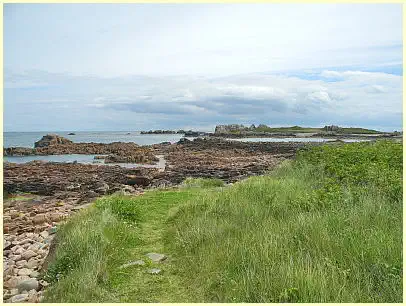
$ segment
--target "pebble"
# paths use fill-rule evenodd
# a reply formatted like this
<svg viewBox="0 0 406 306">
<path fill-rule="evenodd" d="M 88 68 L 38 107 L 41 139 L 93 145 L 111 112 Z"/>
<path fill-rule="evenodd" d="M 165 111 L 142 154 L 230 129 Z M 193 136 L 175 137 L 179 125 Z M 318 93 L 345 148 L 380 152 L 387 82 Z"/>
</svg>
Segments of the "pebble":
<svg viewBox="0 0 406 306">
<path fill-rule="evenodd" d="M 19 260 L 21 261 L 17 261 L 16 264 L 17 268 L 21 268 L 24 267 L 25 264 L 27 264 L 27 261 L 25 260 Z"/>
<path fill-rule="evenodd" d="M 26 268 L 33 269 L 37 267 L 38 265 L 38 261 L 34 259 L 30 259 L 25 265 Z"/>
<path fill-rule="evenodd" d="M 44 231 L 40 233 L 40 236 L 44 238 L 47 238 L 49 235 L 48 231 Z"/>
<path fill-rule="evenodd" d="M 31 250 L 35 252 L 39 250 L 40 249 L 40 245 L 39 247 L 38 243 L 37 243 L 30 245 L 28 248 L 28 250 Z"/>
<path fill-rule="evenodd" d="M 61 214 L 57 213 L 53 213 L 49 216 L 51 220 L 51 221 L 56 222 L 60 221 L 63 217 Z"/>
<path fill-rule="evenodd" d="M 18 284 L 27 279 L 29 279 L 29 277 L 27 276 L 13 276 L 5 282 L 4 285 L 5 288 L 9 288 L 12 289 L 17 287 L 18 285 Z"/>
<path fill-rule="evenodd" d="M 149 269 L 148 272 L 150 274 L 160 274 L 161 273 L 161 269 L 153 268 L 151 269 Z"/>
<path fill-rule="evenodd" d="M 26 276 L 30 275 L 33 271 L 32 269 L 23 268 L 19 270 L 18 273 L 19 276 Z"/>
<path fill-rule="evenodd" d="M 9 259 L 11 259 L 17 262 L 18 261 L 20 261 L 22 257 L 21 255 L 13 255 L 9 257 L 11 258 Z"/>
<path fill-rule="evenodd" d="M 25 250 L 23 249 L 25 248 L 20 247 L 18 248 L 14 251 L 14 254 L 19 255 L 23 254 Z"/>
<path fill-rule="evenodd" d="M 163 254 L 155 253 L 149 253 L 145 255 L 150 258 L 153 262 L 161 262 L 165 260 L 166 258 L 167 260 L 167 256 Z"/>
<path fill-rule="evenodd" d="M 22 253 L 22 258 L 27 259 L 27 260 L 32 257 L 37 255 L 36 254 L 35 252 L 31 250 L 27 250 L 26 252 Z"/>
<path fill-rule="evenodd" d="M 11 248 L 9 247 L 13 244 L 8 241 L 4 241 L 3 246 L 3 250 L 5 250 L 9 248 Z"/>
<path fill-rule="evenodd" d="M 17 218 L 19 215 L 18 211 L 14 210 L 10 210 L 9 214 L 12 219 Z"/>
<path fill-rule="evenodd" d="M 13 296 L 10 301 L 12 302 L 10 303 L 20 303 L 25 301 L 28 300 L 28 294 L 20 294 Z"/>
<path fill-rule="evenodd" d="M 27 291 L 34 290 L 38 290 L 39 286 L 39 282 L 34 278 L 29 278 L 31 279 L 25 280 L 21 282 L 17 285 L 18 291 L 22 292 L 22 291 L 26 290 Z"/>
<path fill-rule="evenodd" d="M 30 244 L 35 242 L 31 239 L 27 238 L 19 242 L 20 245 L 23 245 L 29 243 Z"/>
<path fill-rule="evenodd" d="M 31 303 L 35 303 L 39 302 L 38 294 L 37 292 L 33 293 L 31 293 L 31 295 L 29 291 L 29 296 L 28 302 Z"/>
</svg>

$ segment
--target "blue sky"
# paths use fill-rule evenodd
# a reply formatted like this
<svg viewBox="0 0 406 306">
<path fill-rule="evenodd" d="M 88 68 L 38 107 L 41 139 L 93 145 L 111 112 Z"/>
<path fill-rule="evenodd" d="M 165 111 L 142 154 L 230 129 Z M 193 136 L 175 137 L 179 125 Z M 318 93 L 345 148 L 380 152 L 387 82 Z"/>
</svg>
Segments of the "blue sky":
<svg viewBox="0 0 406 306">
<path fill-rule="evenodd" d="M 228 123 L 319 126 L 327 124 L 370 127 L 389 131 L 402 129 L 402 7 L 398 4 L 4 4 L 4 64 L 5 68 L 4 131 L 87 130 L 134 130 L 166 128 L 187 128 L 212 129 L 217 124 Z"/>
</svg>

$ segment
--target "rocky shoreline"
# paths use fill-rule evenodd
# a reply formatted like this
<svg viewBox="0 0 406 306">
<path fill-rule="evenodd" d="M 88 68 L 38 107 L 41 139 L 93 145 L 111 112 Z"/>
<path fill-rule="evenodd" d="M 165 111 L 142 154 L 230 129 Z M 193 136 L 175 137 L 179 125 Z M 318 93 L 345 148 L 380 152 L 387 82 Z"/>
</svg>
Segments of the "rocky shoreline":
<svg viewBox="0 0 406 306">
<path fill-rule="evenodd" d="M 94 144 L 55 143 L 30 149 L 42 155 L 51 154 L 69 154 L 74 149 L 87 154 L 102 154 L 114 152 L 126 160 L 126 154 L 134 157 L 134 152 L 148 154 L 148 161 L 156 160 L 161 154 L 166 162 L 165 168 L 127 168 L 116 165 L 106 165 L 71 163 L 57 163 L 36 161 L 22 164 L 4 163 L 4 176 L 3 191 L 9 196 L 4 201 L 4 210 L 3 229 L 4 233 L 3 248 L 4 280 L 3 293 L 5 302 L 40 302 L 47 284 L 38 274 L 46 267 L 52 241 L 59 224 L 72 214 L 93 202 L 97 197 L 117 193 L 137 195 L 142 194 L 145 189 L 176 186 L 188 177 L 197 177 L 218 178 L 229 184 L 253 175 L 260 175 L 273 168 L 286 159 L 292 158 L 297 150 L 306 146 L 320 144 L 256 142 L 246 143 L 215 138 L 188 140 L 184 138 L 175 144 L 165 143 L 142 147 L 135 144 L 114 143 L 110 144 Z M 4 149 L 9 154 L 14 154 L 16 150 Z"/>
<path fill-rule="evenodd" d="M 5 148 L 3 150 L 3 156 L 34 156 L 73 154 L 105 155 L 105 163 L 144 163 L 151 164 L 157 162 L 158 160 L 149 147 L 142 147 L 134 143 L 115 142 L 106 144 L 102 143 L 75 143 L 65 138 L 52 134 L 50 135 L 45 135 L 40 141 L 36 142 L 34 148 L 15 147 Z"/>
</svg>

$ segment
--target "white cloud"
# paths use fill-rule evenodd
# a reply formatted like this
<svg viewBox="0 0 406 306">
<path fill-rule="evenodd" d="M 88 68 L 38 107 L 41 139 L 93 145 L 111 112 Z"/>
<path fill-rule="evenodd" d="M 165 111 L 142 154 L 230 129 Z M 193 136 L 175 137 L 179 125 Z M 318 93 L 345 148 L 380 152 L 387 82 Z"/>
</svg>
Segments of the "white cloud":
<svg viewBox="0 0 406 306">
<path fill-rule="evenodd" d="M 314 92 L 310 93 L 307 95 L 307 99 L 318 102 L 323 102 L 327 103 L 332 102 L 332 100 L 329 95 L 328 92 L 322 91 L 317 91 L 319 92 Z"/>
<path fill-rule="evenodd" d="M 230 4 L 135 4 L 66 4 L 57 6 L 46 4 L 6 4 L 4 11 L 4 38 L 5 66 L 15 70 L 38 69 L 55 72 L 66 72 L 73 75 L 122 76 L 133 74 L 142 75 L 189 75 L 222 76 L 260 71 L 274 71 L 328 67 L 348 65 L 377 65 L 402 61 L 402 4 L 280 4 L 276 3 Z"/>
<path fill-rule="evenodd" d="M 384 86 L 378 85 L 373 85 L 367 88 L 367 92 L 372 93 L 383 93 L 387 92 L 387 90 Z"/>
<path fill-rule="evenodd" d="M 246 123 L 304 124 L 311 125 L 327 124 L 331 123 L 338 124 L 363 125 L 370 124 L 382 126 L 389 123 L 399 128 L 402 124 L 402 77 L 383 73 L 361 73 L 357 71 L 349 71 L 345 72 L 331 71 L 331 75 L 341 75 L 345 78 L 332 82 L 322 78 L 312 80 L 269 74 L 246 74 L 219 78 L 173 77 L 138 77 L 109 78 L 58 76 L 51 74 L 26 74 L 25 79 L 29 82 L 34 79 L 48 83 L 51 89 L 38 91 L 33 88 L 5 90 L 5 122 L 10 126 L 9 120 L 20 121 L 23 117 L 23 112 L 34 111 L 39 114 L 37 120 L 41 120 L 41 112 L 49 112 L 45 105 L 62 103 L 70 107 L 64 109 L 64 115 L 76 120 L 101 122 L 106 114 L 117 119 L 109 121 L 108 125 L 137 125 L 140 129 L 151 128 L 143 125 L 157 124 L 157 128 L 167 128 L 171 126 L 178 128 L 191 125 L 204 126 L 233 122 Z M 36 101 L 44 100 L 55 101 L 52 103 L 42 104 L 32 101 L 33 94 Z M 26 122 L 27 126 L 36 122 L 32 120 Z M 59 125 L 64 120 L 60 119 L 54 123 Z M 55 119 L 50 115 L 49 122 Z M 7 73 L 6 79 L 12 77 Z"/>
<path fill-rule="evenodd" d="M 88 104 L 85 104 L 90 107 L 101 108 L 105 107 L 107 104 L 103 103 L 92 103 Z"/>
</svg>

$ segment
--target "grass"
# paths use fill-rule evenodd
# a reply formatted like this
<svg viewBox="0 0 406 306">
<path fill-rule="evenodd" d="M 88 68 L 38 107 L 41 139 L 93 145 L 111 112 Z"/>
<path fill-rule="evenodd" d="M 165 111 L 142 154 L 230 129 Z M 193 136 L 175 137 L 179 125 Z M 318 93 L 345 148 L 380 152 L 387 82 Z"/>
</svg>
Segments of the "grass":
<svg viewBox="0 0 406 306">
<path fill-rule="evenodd" d="M 222 180 L 218 179 L 198 178 L 188 178 L 183 182 L 182 187 L 190 188 L 193 187 L 198 188 L 196 187 L 205 188 L 218 187 L 222 187 L 224 186 L 224 182 Z"/>
<path fill-rule="evenodd" d="M 252 130 L 254 132 L 283 133 L 321 133 L 325 132 L 323 128 L 303 127 L 298 126 L 284 127 L 277 127 L 259 126 Z M 351 128 L 339 128 L 341 129 L 335 133 L 342 134 L 379 134 L 383 132 L 370 129 L 349 127 Z M 240 134 L 244 131 L 237 130 L 235 131 L 231 131 L 232 134 Z"/>
<path fill-rule="evenodd" d="M 297 126 L 293 126 L 291 127 L 274 127 L 276 128 L 268 127 L 258 127 L 254 130 L 257 132 L 264 132 L 283 133 L 316 133 L 321 131 L 321 129 L 319 128 L 303 127 Z"/>
<path fill-rule="evenodd" d="M 222 187 L 220 182 L 203 179 L 187 179 L 179 190 L 145 192 L 143 196 L 133 198 L 118 196 L 99 199 L 94 206 L 72 218 L 58 233 L 58 246 L 55 260 L 48 271 L 47 277 L 53 283 L 46 296 L 46 302 L 402 302 L 402 144 L 388 142 L 378 142 L 316 147 L 303 151 L 294 162 L 287 162 L 268 175 L 251 178 L 227 187 Z M 158 267 L 164 271 L 161 275 L 146 274 L 147 267 L 117 268 L 130 260 L 144 259 L 147 252 L 161 252 L 170 256 L 169 262 L 160 264 L 147 263 L 148 267 Z"/>
<path fill-rule="evenodd" d="M 162 240 L 165 222 L 168 212 L 174 207 L 205 192 L 205 189 L 184 187 L 181 191 L 176 190 L 147 192 L 142 197 L 112 196 L 99 199 L 94 205 L 72 217 L 58 232 L 56 239 L 58 243 L 54 260 L 46 272 L 45 277 L 52 285 L 45 298 L 45 302 L 57 301 L 62 302 L 163 302 L 180 300 L 189 301 L 189 294 L 180 290 L 179 278 L 173 270 L 171 265 L 159 266 L 163 271 L 163 275 L 150 275 L 146 273 L 147 268 L 159 267 L 147 259 L 144 254 L 151 252 L 165 253 L 165 247 Z M 142 258 L 146 263 L 145 267 L 132 266 L 124 269 L 119 268 L 122 264 Z"/>
<path fill-rule="evenodd" d="M 355 128 L 352 127 L 348 128 L 342 128 L 342 132 L 344 133 L 355 134 L 381 134 L 382 132 L 376 130 L 360 128 Z"/>
</svg>

